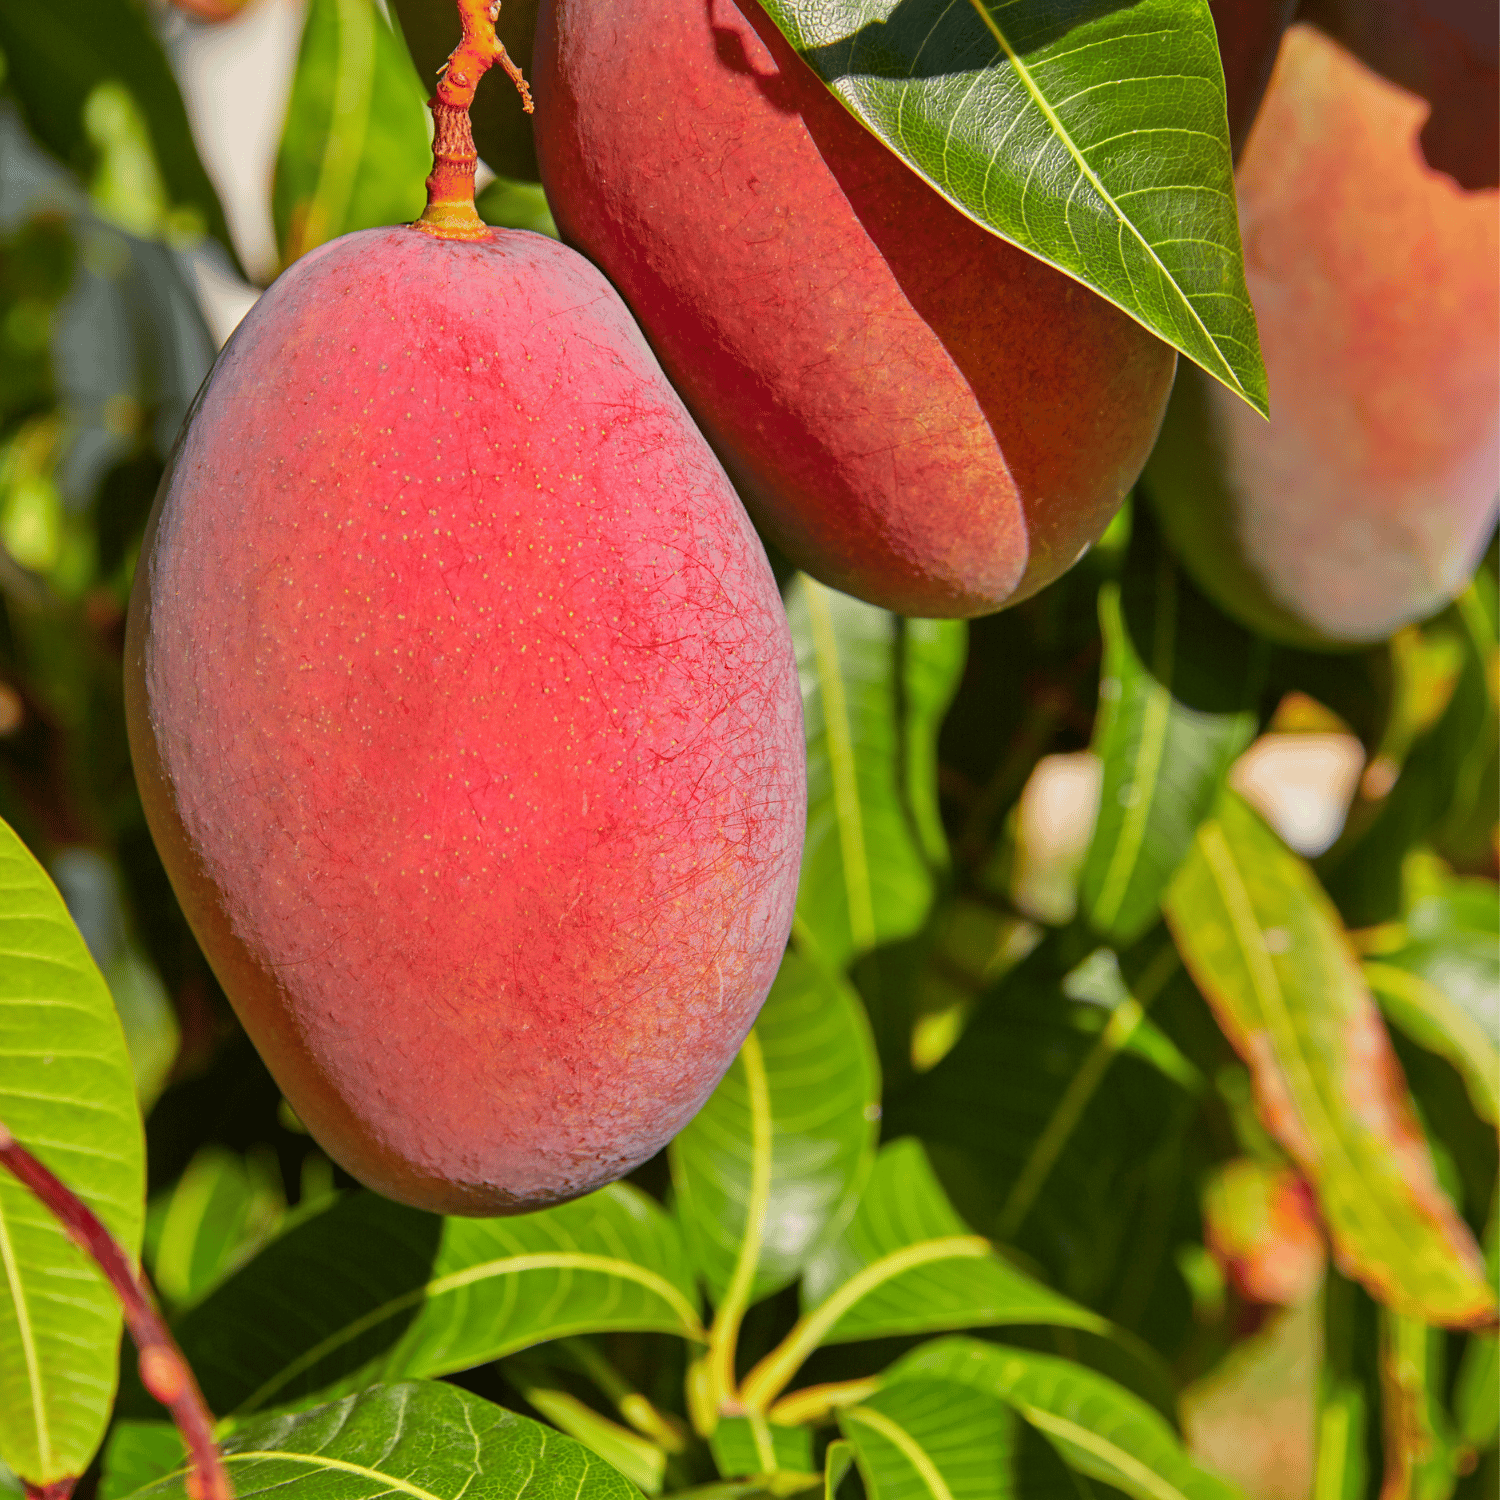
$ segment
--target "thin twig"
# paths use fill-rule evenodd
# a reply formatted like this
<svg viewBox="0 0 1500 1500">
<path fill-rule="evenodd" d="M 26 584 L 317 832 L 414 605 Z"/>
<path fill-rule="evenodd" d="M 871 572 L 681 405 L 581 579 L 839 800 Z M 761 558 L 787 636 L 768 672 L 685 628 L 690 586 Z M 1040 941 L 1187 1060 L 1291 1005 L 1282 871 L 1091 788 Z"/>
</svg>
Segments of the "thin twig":
<svg viewBox="0 0 1500 1500">
<path fill-rule="evenodd" d="M 232 1492 L 213 1437 L 214 1420 L 188 1363 L 163 1322 L 147 1283 L 101 1221 L 66 1185 L 14 1138 L 0 1121 L 0 1162 L 50 1210 L 71 1238 L 99 1266 L 122 1304 L 126 1325 L 137 1348 L 139 1374 L 147 1392 L 168 1409 L 181 1434 L 194 1467 L 186 1488 L 192 1500 L 232 1500 Z"/>
</svg>

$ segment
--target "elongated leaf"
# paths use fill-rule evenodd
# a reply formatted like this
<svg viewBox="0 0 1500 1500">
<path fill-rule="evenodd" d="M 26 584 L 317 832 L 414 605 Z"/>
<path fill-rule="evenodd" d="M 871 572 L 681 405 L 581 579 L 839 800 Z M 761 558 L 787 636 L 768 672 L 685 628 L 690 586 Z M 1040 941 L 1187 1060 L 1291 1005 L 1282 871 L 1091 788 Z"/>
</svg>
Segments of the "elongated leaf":
<svg viewBox="0 0 1500 1500">
<path fill-rule="evenodd" d="M 1500 1123 L 1500 901 L 1492 881 L 1447 881 L 1441 889 L 1418 901 L 1406 917 L 1407 941 L 1400 949 L 1364 964 L 1365 975 L 1388 1018 L 1414 1041 L 1448 1058 L 1464 1077 L 1475 1111 L 1492 1124 Z"/>
<path fill-rule="evenodd" d="M 1050 1283 L 1080 1301 L 1139 1327 L 1151 1305 L 1180 1320 L 1182 1336 L 1189 1335 L 1191 1314 L 1168 1251 L 1172 1238 L 1197 1238 L 1197 1197 L 1192 1178 L 1209 1164 L 1189 1126 L 1196 1107 L 1183 1075 L 1170 1080 L 1131 1046 L 1151 1021 L 1140 1017 L 1153 992 L 1139 977 L 1130 996 L 1111 1012 L 1062 993 L 1055 973 L 1028 961 L 982 998 L 958 1046 L 886 1108 L 888 1134 L 914 1133 L 926 1143 L 970 1223 L 1018 1249 L 1046 1269 Z M 1161 1225 L 1161 1240 L 1140 1238 L 1142 1222 Z"/>
<path fill-rule="evenodd" d="M 1016 1443 L 1015 1420 L 1007 1408 L 979 1391 L 947 1380 L 913 1380 L 881 1390 L 862 1403 L 839 1412 L 839 1429 L 854 1447 L 860 1471 L 872 1500 L 999 1500 L 1013 1493 L 1010 1481 Z"/>
<path fill-rule="evenodd" d="M 412 221 L 422 210 L 425 199 L 423 184 L 431 163 L 421 89 L 403 44 L 393 35 L 373 0 L 311 0 L 276 165 L 271 202 L 277 242 L 283 266 L 319 244 L 354 230 Z"/>
<path fill-rule="evenodd" d="M 1318 1413 L 1315 1478 L 1312 1492 L 1322 1500 L 1362 1500 L 1366 1493 L 1365 1425 L 1366 1405 L 1363 1388 L 1354 1381 L 1345 1381 L 1325 1397 Z"/>
<path fill-rule="evenodd" d="M 102 87 L 122 90 L 148 131 L 150 156 L 173 212 L 159 228 L 171 227 L 175 234 L 198 227 L 214 237 L 234 256 L 221 206 L 197 155 L 183 103 L 170 68 L 141 8 L 115 0 L 79 0 L 67 7 L 23 4 L 0 6 L 0 53 L 6 58 L 6 89 L 19 99 L 32 132 L 43 146 L 86 177 L 91 174 L 98 154 L 101 121 L 86 107 Z"/>
<path fill-rule="evenodd" d="M 747 1306 L 791 1283 L 830 1231 L 836 1232 L 852 1211 L 873 1163 L 878 1125 L 879 1074 L 864 1009 L 852 992 L 793 951 L 788 953 L 755 1027 L 737 1059 L 704 1108 L 673 1142 L 670 1157 L 679 1215 L 691 1255 L 717 1305 L 742 1264 L 741 1276 L 750 1275 Z"/>
<path fill-rule="evenodd" d="M 54 885 L 12 831 L 0 822 L 0 1122 L 83 1199 L 132 1257 L 139 1251 L 144 1211 L 144 1150 L 130 1061 L 111 995 Z M 115 1389 L 122 1314 L 108 1284 L 30 1191 L 0 1169 L 0 1458 L 25 1481 L 41 1485 L 82 1473 L 102 1438 Z"/>
<path fill-rule="evenodd" d="M 170 1420 L 154 1421 L 119 1421 L 113 1425 L 104 1450 L 98 1492 L 99 1500 L 118 1500 L 182 1467 L 185 1461 L 185 1449 L 178 1430 Z"/>
<path fill-rule="evenodd" d="M 166 1202 L 152 1260 L 153 1281 L 162 1298 L 179 1307 L 195 1301 L 247 1260 L 277 1231 L 285 1211 L 279 1167 L 274 1158 L 244 1158 L 221 1147 L 207 1146 L 196 1154 Z"/>
<path fill-rule="evenodd" d="M 1240 798 L 1227 792 L 1169 891 L 1165 910 L 1181 955 L 1235 1047 L 1251 1068 L 1260 1118 L 1314 1185 L 1339 1264 L 1395 1310 L 1446 1326 L 1486 1326 L 1495 1318 L 1495 1294 L 1486 1283 L 1477 1244 L 1439 1185 L 1395 1055 L 1329 901 L 1308 869 Z"/>
<path fill-rule="evenodd" d="M 364 1193 L 354 1195 L 285 1234 L 179 1321 L 177 1334 L 216 1415 L 237 1416 L 355 1389 L 376 1380 L 447 1373 L 486 1362 L 530 1345 L 575 1333 L 630 1329 L 700 1336 L 695 1289 L 676 1225 L 640 1191 L 619 1183 L 570 1205 L 507 1220 L 439 1219 Z M 126 1414 L 150 1415 L 136 1394 Z"/>
<path fill-rule="evenodd" d="M 766 0 L 765 8 L 791 42 L 850 110 L 949 200 L 979 222 L 1090 286 L 1265 412 L 1267 386 L 1245 282 L 1234 201 L 1223 73 L 1207 0 L 1141 0 L 1124 7 L 1105 0 L 1073 0 L 1063 7 L 1045 0 L 839 0 Z"/>
<path fill-rule="evenodd" d="M 780 1345 L 759 1362 L 743 1381 L 742 1400 L 749 1411 L 765 1410 L 813 1350 L 822 1345 L 895 1335 L 1002 1324 L 1044 1324 L 1104 1332 L 1106 1321 L 1043 1285 L 999 1256 L 987 1240 L 970 1232 L 948 1202 L 919 1142 L 907 1138 L 882 1148 L 855 1216 L 842 1234 L 808 1265 L 801 1284 L 802 1317 Z"/>
<path fill-rule="evenodd" d="M 414 1500 L 557 1500 L 630 1500 L 639 1493 L 625 1478 L 577 1441 L 454 1387 L 427 1381 L 375 1387 L 301 1414 L 260 1420 L 237 1429 L 222 1445 L 228 1475 L 238 1500 L 273 1494 L 280 1500 L 363 1500 L 370 1496 L 399 1495 Z M 185 1474 L 180 1471 L 135 1493 L 155 1500 L 186 1495 Z"/>
<path fill-rule="evenodd" d="M 1141 1500 L 1235 1500 L 1234 1488 L 1195 1465 L 1166 1421 L 1138 1397 L 1098 1373 L 1065 1359 L 956 1337 L 921 1346 L 888 1370 L 884 1392 L 898 1390 L 905 1381 L 950 1383 L 984 1393 L 1008 1405 L 1050 1440 L 1068 1465 L 1088 1477 L 1101 1480 Z"/>
<path fill-rule="evenodd" d="M 615 1423 L 565 1389 L 560 1380 L 544 1366 L 522 1358 L 507 1362 L 506 1377 L 532 1407 L 552 1424 L 597 1454 L 648 1495 L 658 1495 L 662 1489 L 666 1458 L 665 1450 L 645 1437 Z"/>
<path fill-rule="evenodd" d="M 1081 877 L 1079 900 L 1095 931 L 1121 942 L 1135 939 L 1156 919 L 1162 893 L 1189 848 L 1198 824 L 1209 814 L 1235 757 L 1250 741 L 1256 726 L 1255 704 L 1265 670 L 1267 652 L 1247 632 L 1221 615 L 1184 576 L 1160 541 L 1146 507 L 1137 507 L 1126 571 L 1120 586 L 1106 585 L 1099 598 L 1105 650 L 1093 749 L 1105 766 L 1100 811 Z"/>
<path fill-rule="evenodd" d="M 817 1316 L 825 1329 L 819 1343 L 835 1343 L 887 1335 L 990 1324 L 1041 1323 L 1103 1331 L 1104 1321 L 1022 1273 L 996 1254 L 987 1241 L 971 1233 L 949 1204 L 918 1141 L 908 1138 L 883 1147 L 854 1219 L 840 1237 L 808 1267 L 801 1288 L 804 1313 Z"/>
<path fill-rule="evenodd" d="M 719 1421 L 710 1441 L 715 1463 L 721 1476 L 731 1478 L 783 1471 L 806 1474 L 813 1471 L 812 1434 L 808 1428 L 775 1426 L 759 1415 L 751 1417 L 729 1417 Z"/>
<path fill-rule="evenodd" d="M 907 620 L 842 594 L 799 574 L 786 592 L 786 606 L 797 650 L 808 746 L 808 825 L 797 911 L 828 963 L 836 968 L 877 945 L 909 936 L 922 926 L 933 896 L 933 870 L 947 862 L 947 852 L 937 811 L 935 773 L 937 727 L 962 671 L 967 634 L 961 621 Z"/>
</svg>

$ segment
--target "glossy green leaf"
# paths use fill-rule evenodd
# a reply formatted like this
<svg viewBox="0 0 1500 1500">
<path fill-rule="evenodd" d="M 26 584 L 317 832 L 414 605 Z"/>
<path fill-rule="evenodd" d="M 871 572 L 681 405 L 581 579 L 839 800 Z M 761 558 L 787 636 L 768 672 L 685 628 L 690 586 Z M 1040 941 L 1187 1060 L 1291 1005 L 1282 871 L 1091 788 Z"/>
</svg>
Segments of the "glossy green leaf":
<svg viewBox="0 0 1500 1500">
<path fill-rule="evenodd" d="M 870 1500 L 1006 1500 L 1013 1493 L 1011 1477 L 1016 1447 L 1016 1422 L 1010 1410 L 980 1390 L 945 1379 L 914 1379 L 886 1386 L 859 1404 L 838 1412 L 839 1428 L 854 1449 Z"/>
<path fill-rule="evenodd" d="M 904 1381 L 942 1381 L 981 1391 L 1007 1405 L 1048 1438 L 1069 1466 L 1141 1500 L 1235 1500 L 1234 1488 L 1196 1465 L 1162 1416 L 1130 1392 L 1096 1372 L 1066 1359 L 954 1337 L 919 1347 L 887 1371 L 885 1391 L 897 1389 Z"/>
<path fill-rule="evenodd" d="M 1486 1282 L 1478 1247 L 1441 1187 L 1391 1046 L 1332 907 L 1310 871 L 1240 798 L 1230 793 L 1199 831 L 1191 854 L 1169 890 L 1165 910 L 1183 960 L 1252 1073 L 1259 1116 L 1313 1185 L 1340 1264 L 1394 1310 L 1447 1326 L 1484 1326 L 1495 1319 L 1495 1294 Z"/>
<path fill-rule="evenodd" d="M 243 1157 L 222 1147 L 206 1146 L 197 1152 L 166 1200 L 152 1258 L 153 1279 L 160 1296 L 179 1308 L 200 1298 L 247 1260 L 278 1231 L 285 1209 L 280 1170 L 274 1156 Z"/>
<path fill-rule="evenodd" d="M 96 962 L 109 985 L 124 1031 L 142 1111 L 147 1112 L 160 1094 L 178 1054 L 180 1032 L 176 1014 L 157 971 L 128 930 L 120 875 L 113 865 L 94 850 L 76 847 L 64 850 L 51 861 L 51 873 Z"/>
<path fill-rule="evenodd" d="M 845 1440 L 839 1439 L 829 1444 L 824 1457 L 824 1500 L 837 1500 L 838 1491 L 854 1462 L 854 1451 L 852 1445 Z"/>
<path fill-rule="evenodd" d="M 169 1420 L 152 1421 L 118 1421 L 113 1424 L 103 1453 L 98 1492 L 99 1500 L 118 1500 L 183 1467 L 185 1450 L 178 1428 Z"/>
<path fill-rule="evenodd" d="M 666 1463 L 666 1452 L 654 1442 L 608 1419 L 571 1392 L 545 1365 L 522 1358 L 508 1361 L 505 1370 L 507 1380 L 543 1418 L 605 1460 L 649 1496 L 661 1493 Z"/>
<path fill-rule="evenodd" d="M 174 1325 L 211 1408 L 221 1416 L 238 1416 L 347 1391 L 381 1379 L 448 1374 L 569 1334 L 611 1330 L 648 1330 L 698 1338 L 697 1292 L 676 1225 L 656 1204 L 634 1188 L 619 1183 L 574 1203 L 534 1214 L 500 1219 L 438 1218 L 363 1192 L 351 1196 L 287 1232 Z M 149 1415 L 134 1397 L 128 1415 Z"/>
<path fill-rule="evenodd" d="M 757 1023 L 733 1065 L 706 1105 L 672 1143 L 670 1157 L 678 1214 L 693 1261 L 717 1305 L 738 1276 L 746 1306 L 792 1283 L 830 1231 L 836 1232 L 852 1212 L 874 1160 L 879 1114 L 880 1078 L 863 1006 L 847 987 L 792 950 L 788 952 Z"/>
<path fill-rule="evenodd" d="M 0 6 L 0 53 L 6 60 L 5 89 L 19 100 L 32 133 L 48 150 L 88 179 L 108 152 L 113 131 L 131 126 L 120 118 L 120 100 L 145 128 L 150 173 L 158 173 L 166 211 L 156 223 L 126 225 L 136 231 L 184 233 L 208 232 L 234 255 L 221 206 L 198 157 L 182 100 L 170 67 L 142 8 L 117 0 L 78 0 L 65 8 L 37 3 Z"/>
<path fill-rule="evenodd" d="M 983 1237 L 973 1234 L 952 1207 L 937 1180 L 919 1141 L 907 1138 L 883 1147 L 852 1222 L 806 1269 L 800 1289 L 802 1316 L 787 1338 L 747 1375 L 741 1393 L 746 1407 L 762 1410 L 781 1390 L 811 1352 L 819 1346 L 887 1336 L 1002 1324 L 1043 1324 L 1104 1332 L 1105 1321 L 1011 1265 Z"/>
<path fill-rule="evenodd" d="M 143 1225 L 145 1173 L 142 1131 L 128 1051 L 110 993 L 52 881 L 11 830 L 0 822 L 0 1122 L 89 1205 L 130 1256 L 138 1253 Z M 0 1458 L 26 1482 L 44 1484 L 83 1473 L 103 1435 L 115 1389 L 122 1316 L 109 1285 L 31 1192 L 0 1168 Z"/>
<path fill-rule="evenodd" d="M 271 203 L 278 249 L 284 266 L 313 247 L 348 232 L 390 224 L 409 223 L 421 213 L 425 202 L 424 182 L 432 163 L 423 105 L 425 96 L 404 47 L 371 0 L 311 0 L 275 169 Z"/>
<path fill-rule="evenodd" d="M 1404 862 L 1416 845 L 1436 838 L 1449 853 L 1480 863 L 1487 861 L 1500 809 L 1500 777 L 1494 775 L 1497 665 L 1500 649 L 1496 644 L 1496 585 L 1481 569 L 1466 594 L 1421 630 L 1419 651 L 1441 655 L 1451 650 L 1458 658 L 1458 673 L 1439 715 L 1395 761 L 1400 776 L 1373 816 L 1353 829 L 1320 863 L 1329 892 L 1351 927 L 1364 927 L 1395 919 L 1402 905 Z M 1412 715 L 1413 705 L 1401 701 L 1408 696 L 1420 698 L 1432 688 L 1420 680 L 1396 697 L 1396 716 Z"/>
<path fill-rule="evenodd" d="M 1500 1123 L 1500 899 L 1493 881 L 1453 881 L 1417 902 L 1405 919 L 1407 941 L 1395 951 L 1364 963 L 1365 976 L 1389 1019 L 1415 1042 L 1449 1059 L 1463 1076 L 1475 1111 L 1492 1124 Z"/>
<path fill-rule="evenodd" d="M 718 1472 L 726 1479 L 783 1471 L 810 1475 L 813 1469 L 812 1434 L 808 1428 L 772 1425 L 762 1415 L 747 1417 L 731 1417 L 720 1419 L 710 1440 L 710 1446 Z"/>
<path fill-rule="evenodd" d="M 936 805 L 936 730 L 963 668 L 967 632 L 961 621 L 907 620 L 838 592 L 799 573 L 786 591 L 786 606 L 797 652 L 808 746 L 808 825 L 797 911 L 825 961 L 836 969 L 874 946 L 912 935 L 924 922 L 934 893 L 933 871 L 947 864 L 947 852 Z"/>
<path fill-rule="evenodd" d="M 1161 972 L 1132 974 L 1130 985 L 1115 971 L 1122 998 L 1114 1008 L 1064 992 L 1056 974 L 1034 961 L 1021 965 L 981 999 L 958 1046 L 887 1107 L 886 1131 L 921 1137 L 971 1224 L 1044 1266 L 1051 1284 L 1078 1300 L 1135 1324 L 1163 1300 L 1185 1321 L 1191 1314 L 1170 1256 L 1168 1225 L 1183 1238 L 1196 1237 L 1197 1197 L 1183 1177 L 1207 1165 L 1191 1132 L 1196 1087 L 1190 1069 L 1169 1078 L 1134 1045 L 1153 1024 L 1144 1009 L 1152 1003 Z M 1141 1239 L 1142 1222 L 1161 1226 L 1161 1235 Z"/>
<path fill-rule="evenodd" d="M 1099 292 L 1264 412 L 1266 381 L 1244 276 L 1234 198 L 1223 72 L 1208 0 L 1140 0 L 1124 7 L 1106 0 L 1006 0 L 949 4 L 942 0 L 766 0 L 765 8 L 798 51 L 856 116 L 964 213 Z"/>
<path fill-rule="evenodd" d="M 1354 1381 L 1344 1381 L 1322 1399 L 1318 1414 L 1316 1465 L 1313 1493 L 1321 1500 L 1364 1500 L 1366 1493 L 1366 1405 L 1363 1388 Z"/>
<path fill-rule="evenodd" d="M 1105 650 L 1093 747 L 1104 767 L 1099 816 L 1080 880 L 1079 901 L 1094 930 L 1119 942 L 1135 939 L 1157 918 L 1162 893 L 1188 850 L 1198 825 L 1209 813 L 1233 761 L 1252 739 L 1267 654 L 1263 645 L 1213 607 L 1179 569 L 1158 536 L 1147 509 L 1137 507 L 1126 570 L 1120 585 L 1106 585 L 1100 595 L 1100 618 Z"/>
<path fill-rule="evenodd" d="M 220 1445 L 236 1500 L 275 1494 L 278 1500 L 361 1500 L 390 1494 L 416 1500 L 579 1500 L 630 1500 L 639 1493 L 625 1478 L 577 1441 L 457 1388 L 439 1383 L 411 1382 L 372 1388 L 301 1414 L 264 1419 L 241 1426 Z M 180 1471 L 135 1493 L 143 1500 L 171 1500 L 186 1495 L 185 1474 Z"/>
<path fill-rule="evenodd" d="M 541 184 L 507 177 L 495 177 L 475 198 L 476 211 L 485 223 L 495 227 L 527 230 L 556 239 L 559 233 Z"/>
</svg>

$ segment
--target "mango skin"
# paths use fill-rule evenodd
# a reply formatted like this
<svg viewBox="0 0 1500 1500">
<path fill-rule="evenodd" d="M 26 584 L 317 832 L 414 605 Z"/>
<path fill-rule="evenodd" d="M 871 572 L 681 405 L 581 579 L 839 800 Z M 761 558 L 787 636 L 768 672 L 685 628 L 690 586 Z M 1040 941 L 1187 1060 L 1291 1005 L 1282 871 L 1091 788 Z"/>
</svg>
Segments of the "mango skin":
<svg viewBox="0 0 1500 1500">
<path fill-rule="evenodd" d="M 975 616 L 1030 595 L 1067 569 L 1106 526 L 1151 451 L 1171 382 L 1176 355 L 1113 305 L 964 217 L 857 123 L 748 0 L 544 0 L 534 56 L 537 149 L 543 182 L 563 237 L 600 265 L 625 297 L 760 525 L 794 563 L 835 587 L 910 616 Z"/>
<path fill-rule="evenodd" d="M 434 1212 L 487 1215 L 529 1210 L 591 1191 L 652 1155 L 693 1115 L 732 1061 L 775 975 L 790 927 L 806 811 L 800 695 L 786 616 L 748 517 L 617 296 L 590 265 L 558 243 L 518 231 L 459 245 L 401 227 L 355 233 L 302 257 L 264 296 L 229 343 L 202 390 L 162 485 L 137 574 L 127 634 L 127 709 L 133 757 L 150 826 L 185 912 L 240 1018 L 299 1117 L 336 1162 L 385 1195 Z"/>
<path fill-rule="evenodd" d="M 1494 523 L 1500 480 L 1500 291 L 1500 204 L 1494 191 L 1466 192 L 1424 161 L 1418 138 L 1427 111 L 1423 102 L 1376 74 L 1316 29 L 1299 23 L 1289 30 L 1236 178 L 1247 273 L 1270 384 L 1269 424 L 1185 365 L 1144 481 L 1165 529 L 1199 584 L 1245 624 L 1289 644 L 1337 649 L 1372 642 L 1439 609 L 1466 585 Z"/>
</svg>

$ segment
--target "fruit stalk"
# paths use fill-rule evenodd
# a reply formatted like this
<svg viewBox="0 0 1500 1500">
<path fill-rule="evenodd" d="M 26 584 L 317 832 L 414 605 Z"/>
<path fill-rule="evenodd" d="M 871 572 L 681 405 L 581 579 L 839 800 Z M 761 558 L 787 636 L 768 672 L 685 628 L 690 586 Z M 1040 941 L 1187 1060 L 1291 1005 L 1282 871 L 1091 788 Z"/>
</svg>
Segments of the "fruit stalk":
<svg viewBox="0 0 1500 1500">
<path fill-rule="evenodd" d="M 181 1434 L 194 1468 L 186 1489 L 192 1500 L 232 1500 L 232 1491 L 213 1437 L 213 1419 L 188 1363 L 163 1322 L 146 1281 L 105 1226 L 79 1197 L 13 1137 L 0 1121 L 0 1162 L 48 1208 L 72 1239 L 99 1266 L 122 1304 L 126 1324 L 137 1349 L 140 1378 L 149 1394 L 168 1409 Z"/>
<path fill-rule="evenodd" d="M 434 118 L 434 167 L 426 182 L 428 201 L 422 215 L 412 227 L 443 239 L 484 240 L 491 233 L 478 216 L 474 203 L 474 182 L 477 159 L 469 113 L 480 78 L 498 60 L 521 94 L 524 111 L 533 111 L 529 90 L 521 72 L 496 35 L 495 24 L 500 9 L 499 0 L 457 0 L 463 38 L 438 73 L 435 95 L 428 103 Z"/>
</svg>

